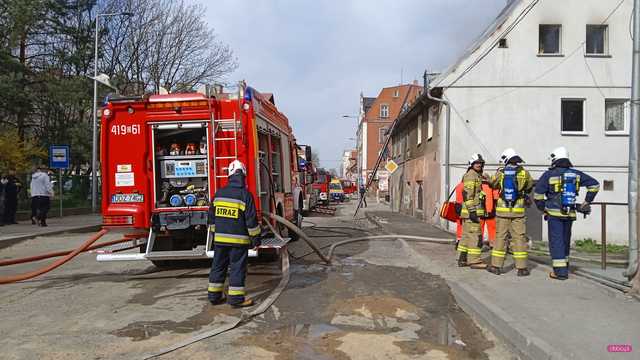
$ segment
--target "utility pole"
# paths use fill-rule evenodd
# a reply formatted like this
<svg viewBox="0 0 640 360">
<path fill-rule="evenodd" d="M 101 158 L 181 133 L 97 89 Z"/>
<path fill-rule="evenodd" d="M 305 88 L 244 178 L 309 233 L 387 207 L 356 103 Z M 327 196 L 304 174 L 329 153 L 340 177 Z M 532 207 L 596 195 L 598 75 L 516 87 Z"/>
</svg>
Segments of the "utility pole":
<svg viewBox="0 0 640 360">
<path fill-rule="evenodd" d="M 631 293 L 640 294 L 640 272 L 638 268 L 640 257 L 639 249 L 638 230 L 640 225 L 638 215 L 639 190 L 638 183 L 638 167 L 640 132 L 640 0 L 634 0 L 634 4 L 633 13 L 634 17 L 633 30 L 633 54 L 632 77 L 631 112 L 629 144 L 629 168 L 628 191 L 629 235 L 629 266 L 625 274 L 630 280 L 632 286 Z"/>
</svg>

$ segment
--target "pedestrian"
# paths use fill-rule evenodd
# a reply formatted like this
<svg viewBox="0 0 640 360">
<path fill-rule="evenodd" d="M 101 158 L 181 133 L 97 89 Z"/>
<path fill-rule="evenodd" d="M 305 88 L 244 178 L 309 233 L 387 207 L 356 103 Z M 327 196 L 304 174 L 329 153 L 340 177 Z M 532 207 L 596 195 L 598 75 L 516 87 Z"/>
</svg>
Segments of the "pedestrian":
<svg viewBox="0 0 640 360">
<path fill-rule="evenodd" d="M 360 184 L 359 191 L 361 201 L 364 205 L 365 209 L 367 207 L 366 194 L 366 189 L 364 185 L 365 184 Z"/>
<path fill-rule="evenodd" d="M 558 280 L 566 280 L 568 276 L 572 225 L 576 218 L 576 212 L 583 213 L 586 217 L 591 211 L 590 204 L 595 198 L 599 190 L 599 182 L 585 173 L 573 168 L 568 151 L 564 146 L 554 149 L 550 156 L 551 166 L 540 178 L 536 184 L 534 192 L 534 198 L 537 208 L 545 213 L 544 217 L 548 224 L 549 247 L 552 260 L 553 271 L 549 273 L 550 278 Z M 581 204 L 577 204 L 579 187 L 586 187 L 585 201 Z"/>
<path fill-rule="evenodd" d="M 22 185 L 16 176 L 15 170 L 10 170 L 8 176 L 6 177 L 5 190 L 4 222 L 4 224 L 17 224 L 16 217 L 17 208 L 18 202 L 18 195 L 22 188 Z"/>
<path fill-rule="evenodd" d="M 209 210 L 209 231 L 214 233 L 214 256 L 208 284 L 208 300 L 215 305 L 225 302 L 223 293 L 224 283 L 229 269 L 229 282 L 227 302 L 234 307 L 247 307 L 253 305 L 253 299 L 245 299 L 245 282 L 247 270 L 248 249 L 258 245 L 258 237 L 261 229 L 257 222 L 255 203 L 252 194 L 246 189 L 246 166 L 241 162 L 235 159 L 229 166 L 228 185 L 218 190 L 215 195 L 213 203 Z"/>
<path fill-rule="evenodd" d="M 461 267 L 468 266 L 473 269 L 486 269 L 486 264 L 481 260 L 482 235 L 480 224 L 480 219 L 485 216 L 485 195 L 482 189 L 482 183 L 485 178 L 483 171 L 485 162 L 481 154 L 476 154 L 472 155 L 468 163 L 468 169 L 462 180 L 463 184 L 463 202 L 461 212 L 462 224 L 463 230 L 461 242 L 458 247 L 459 256 L 457 265 Z"/>
<path fill-rule="evenodd" d="M 509 148 L 502 153 L 501 160 L 505 167 L 500 167 L 491 179 L 492 188 L 499 190 L 496 209 L 496 238 L 491 255 L 491 265 L 487 267 L 488 271 L 496 275 L 501 275 L 507 251 L 507 234 L 511 237 L 510 245 L 517 270 L 517 276 L 526 276 L 530 275 L 528 268 L 528 246 L 526 236 L 526 217 L 525 212 L 529 202 L 529 195 L 533 187 L 533 180 L 529 172 L 522 166 L 523 160 L 514 149 Z"/>
<path fill-rule="evenodd" d="M 32 206 L 35 206 L 36 213 L 34 219 L 32 216 L 32 221 L 37 223 L 40 226 L 48 226 L 46 222 L 47 216 L 50 206 L 51 197 L 53 197 L 53 187 L 47 172 L 47 167 L 42 164 L 32 176 L 30 187 L 32 202 Z"/>
</svg>

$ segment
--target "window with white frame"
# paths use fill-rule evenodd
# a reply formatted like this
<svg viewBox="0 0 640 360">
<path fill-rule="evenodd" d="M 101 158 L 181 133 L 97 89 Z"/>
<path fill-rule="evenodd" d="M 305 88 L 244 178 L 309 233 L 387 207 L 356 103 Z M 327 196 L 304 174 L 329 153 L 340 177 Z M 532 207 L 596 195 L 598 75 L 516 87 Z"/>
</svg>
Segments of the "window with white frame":
<svg viewBox="0 0 640 360">
<path fill-rule="evenodd" d="M 423 117 L 421 113 L 418 117 L 417 126 L 417 145 L 420 145 L 422 142 L 422 129 L 423 123 L 422 119 Z"/>
<path fill-rule="evenodd" d="M 586 55 L 608 55 L 608 25 L 586 25 L 586 41 L 585 45 L 586 47 L 585 51 Z"/>
<path fill-rule="evenodd" d="M 400 93 L 398 89 L 394 90 L 393 96 L 394 98 L 398 98 L 400 95 Z"/>
<path fill-rule="evenodd" d="M 624 135 L 628 134 L 630 113 L 630 104 L 628 100 L 622 99 L 605 99 L 605 134 L 612 135 Z"/>
<path fill-rule="evenodd" d="M 561 130 L 563 134 L 581 134 L 586 133 L 584 121 L 584 107 L 585 99 L 562 99 L 561 108 Z"/>
<path fill-rule="evenodd" d="M 388 129 L 388 127 L 381 127 L 379 130 L 379 144 L 384 144 L 384 143 L 386 140 L 386 133 Z"/>
<path fill-rule="evenodd" d="M 388 118 L 389 116 L 389 105 L 387 104 L 381 104 L 380 107 L 380 118 Z"/>
<path fill-rule="evenodd" d="M 539 25 L 539 54 L 544 54 L 557 55 L 561 54 L 561 41 L 562 25 Z"/>
</svg>

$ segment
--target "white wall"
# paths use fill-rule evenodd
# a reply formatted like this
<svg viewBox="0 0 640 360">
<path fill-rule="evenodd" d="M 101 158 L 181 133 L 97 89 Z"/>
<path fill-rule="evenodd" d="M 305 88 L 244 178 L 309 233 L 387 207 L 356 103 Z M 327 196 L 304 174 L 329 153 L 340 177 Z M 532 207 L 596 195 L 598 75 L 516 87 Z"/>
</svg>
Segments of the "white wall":
<svg viewBox="0 0 640 360">
<path fill-rule="evenodd" d="M 595 201 L 627 202 L 628 136 L 605 136 L 605 99 L 630 98 L 631 56 L 631 41 L 629 35 L 629 20 L 633 2 L 627 1 L 609 18 L 609 58 L 586 58 L 581 43 L 585 40 L 586 24 L 600 24 L 619 2 L 615 1 L 581 0 L 541 1 L 507 37 L 508 49 L 495 48 L 470 72 L 450 87 L 446 88 L 496 39 L 530 1 L 525 0 L 497 34 L 452 73 L 440 80 L 438 86 L 445 86 L 445 95 L 453 105 L 451 131 L 451 162 L 454 167 L 451 173 L 452 185 L 456 184 L 463 174 L 470 154 L 480 152 L 492 163 L 496 164 L 501 151 L 508 147 L 515 148 L 527 163 L 536 178 L 546 169 L 550 152 L 557 146 L 568 147 L 573 165 L 600 180 L 614 180 L 614 191 L 601 191 Z M 561 102 L 563 98 L 585 98 L 584 118 L 586 134 L 582 136 L 569 136 L 561 134 Z M 562 50 L 564 57 L 538 57 L 538 24 L 562 24 Z M 627 222 L 626 207 L 608 208 L 608 241 L 627 243 Z M 573 239 L 589 238 L 600 239 L 600 209 L 594 209 L 594 214 L 584 222 L 581 217 L 575 226 Z M 444 115 L 442 111 L 440 125 L 443 134 Z"/>
</svg>

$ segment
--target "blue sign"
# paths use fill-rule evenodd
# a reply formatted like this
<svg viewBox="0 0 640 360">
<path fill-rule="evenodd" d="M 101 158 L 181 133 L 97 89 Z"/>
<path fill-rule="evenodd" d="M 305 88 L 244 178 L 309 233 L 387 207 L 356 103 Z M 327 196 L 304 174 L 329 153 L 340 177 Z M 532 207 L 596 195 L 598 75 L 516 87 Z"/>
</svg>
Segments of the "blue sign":
<svg viewBox="0 0 640 360">
<path fill-rule="evenodd" d="M 49 153 L 49 164 L 50 168 L 55 169 L 65 169 L 69 168 L 70 164 L 70 147 L 67 145 L 51 145 Z"/>
</svg>

